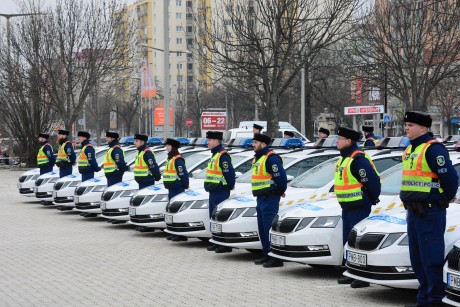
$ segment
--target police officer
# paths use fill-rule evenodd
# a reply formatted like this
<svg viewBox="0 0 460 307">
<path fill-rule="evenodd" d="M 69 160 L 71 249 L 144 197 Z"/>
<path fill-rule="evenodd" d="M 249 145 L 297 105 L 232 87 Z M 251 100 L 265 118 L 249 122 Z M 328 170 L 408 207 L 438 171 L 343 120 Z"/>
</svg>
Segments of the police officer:
<svg viewBox="0 0 460 307">
<path fill-rule="evenodd" d="M 180 142 L 176 140 L 168 138 L 165 142 L 166 148 L 168 155 L 163 175 L 163 182 L 164 186 L 168 189 L 168 195 L 169 201 L 175 196 L 183 192 L 189 188 L 189 178 L 184 159 L 180 154 L 178 150 L 180 147 Z M 189 239 L 185 236 L 174 235 L 166 237 L 168 240 L 177 241 L 186 241 Z"/>
<path fill-rule="evenodd" d="M 222 145 L 223 133 L 216 131 L 209 131 L 205 134 L 208 141 L 208 147 L 211 151 L 212 156 L 208 163 L 206 171 L 206 178 L 204 182 L 204 188 L 209 194 L 209 216 L 211 217 L 212 213 L 219 203 L 229 198 L 231 190 L 234 188 L 236 176 L 233 166 L 231 162 L 231 158 L 229 154 Z M 230 252 L 232 248 L 223 246 L 218 246 L 215 244 L 210 244 L 207 249 L 210 251 L 215 251 L 219 253 Z"/>
<path fill-rule="evenodd" d="M 68 141 L 67 136 L 70 134 L 68 130 L 58 130 L 58 138 L 57 140 L 60 146 L 58 153 L 57 159 L 56 160 L 56 164 L 59 168 L 59 172 L 60 178 L 72 174 L 72 167 L 75 163 L 76 159 L 76 155 L 74 151 L 73 147 L 70 141 Z"/>
<path fill-rule="evenodd" d="M 411 263 L 415 274 L 419 282 L 416 306 L 442 306 L 442 300 L 445 295 L 443 279 L 444 249 L 445 251 L 444 236 L 446 224 L 446 209 L 449 205 L 449 201 L 453 202 L 458 188 L 458 175 L 453 167 L 447 151 L 442 144 L 437 142 L 427 131 L 431 126 L 432 120 L 429 114 L 422 112 L 413 111 L 405 113 L 404 121 L 406 134 L 411 143 L 403 154 L 403 173 L 400 197 L 407 211 L 407 230 L 409 242 L 409 250 Z"/>
<path fill-rule="evenodd" d="M 147 145 L 148 136 L 143 134 L 135 134 L 134 139 L 134 144 L 138 151 L 135 161 L 134 172 L 135 180 L 139 185 L 139 189 L 142 189 L 152 185 L 157 181 L 161 180 L 161 176 L 158 165 L 157 165 L 154 153 L 151 150 Z"/>
<path fill-rule="evenodd" d="M 77 137 L 82 149 L 81 149 L 79 158 L 78 163 L 78 167 L 79 171 L 82 176 L 82 182 L 83 182 L 89 179 L 94 178 L 94 172 L 97 172 L 101 170 L 97 163 L 96 158 L 95 151 L 92 145 L 89 140 L 90 136 L 89 132 L 83 131 L 77 131 Z"/>
<path fill-rule="evenodd" d="M 283 139 L 284 138 L 294 138 L 294 133 L 291 131 L 284 131 Z"/>
<path fill-rule="evenodd" d="M 40 170 L 40 175 L 47 173 L 52 171 L 56 160 L 51 146 L 48 142 L 49 136 L 49 134 L 44 133 L 40 133 L 39 136 L 38 140 L 40 144 L 40 147 L 37 156 L 37 164 Z"/>
<path fill-rule="evenodd" d="M 325 138 L 326 138 L 330 135 L 330 131 L 328 129 L 321 127 L 320 127 L 318 131 L 318 135 L 320 139 Z"/>
<path fill-rule="evenodd" d="M 263 127 L 257 124 L 253 124 L 253 134 L 260 134 L 262 132 L 263 128 Z"/>
<path fill-rule="evenodd" d="M 376 137 L 373 132 L 374 131 L 374 127 L 372 126 L 363 125 L 362 128 L 366 140 L 363 145 L 363 146 L 368 147 L 375 147 L 378 141 Z"/>
<path fill-rule="evenodd" d="M 123 175 L 126 170 L 126 163 L 124 159 L 124 153 L 118 142 L 119 136 L 118 132 L 112 132 L 108 131 L 106 134 L 106 140 L 109 146 L 109 150 L 107 152 L 105 157 L 103 166 L 105 175 L 107 179 L 107 186 L 109 187 L 113 185 L 122 181 Z"/>
<path fill-rule="evenodd" d="M 270 247 L 269 232 L 273 219 L 278 214 L 280 200 L 287 188 L 287 177 L 283 165 L 282 159 L 269 148 L 271 140 L 269 136 L 262 134 L 255 134 L 253 141 L 253 148 L 255 152 L 252 168 L 252 193 L 257 199 L 257 207 L 256 205 L 258 228 L 259 236 L 262 246 L 263 258 L 255 261 L 255 265 L 262 265 L 266 268 L 283 266 L 283 262 L 277 258 L 267 256 L 271 249 Z"/>
<path fill-rule="evenodd" d="M 342 209 L 343 234 L 342 235 L 344 246 L 346 242 L 349 234 L 354 226 L 370 214 L 372 205 L 377 204 L 381 189 L 380 177 L 370 157 L 362 151 L 358 149 L 357 143 L 361 136 L 360 132 L 351 129 L 346 127 L 339 127 L 337 143 L 337 147 L 340 151 L 341 156 L 336 165 L 335 170 L 335 184 L 334 188 L 337 199 Z M 369 287 L 369 283 L 357 280 L 347 277 L 343 277 L 338 280 L 338 284 L 351 284 L 351 288 Z"/>
</svg>

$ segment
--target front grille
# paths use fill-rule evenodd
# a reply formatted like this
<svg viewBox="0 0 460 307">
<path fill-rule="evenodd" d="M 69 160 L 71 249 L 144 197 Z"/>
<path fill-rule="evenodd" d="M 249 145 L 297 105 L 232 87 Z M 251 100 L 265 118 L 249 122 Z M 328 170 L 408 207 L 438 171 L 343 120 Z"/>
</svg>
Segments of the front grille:
<svg viewBox="0 0 460 307">
<path fill-rule="evenodd" d="M 19 178 L 19 182 L 25 182 L 27 178 L 27 177 L 28 176 L 24 175 Z"/>
<path fill-rule="evenodd" d="M 100 204 L 83 203 L 78 203 L 80 204 L 76 204 L 76 208 L 79 209 L 85 210 L 92 209 L 96 209 L 100 208 Z"/>
<path fill-rule="evenodd" d="M 117 209 L 105 209 L 107 210 L 103 210 L 102 212 L 104 216 L 119 216 L 128 215 L 128 212 L 121 212 Z"/>
<path fill-rule="evenodd" d="M 81 196 L 79 195 L 83 195 L 86 189 L 86 187 L 79 187 L 75 190 L 75 194 Z"/>
<path fill-rule="evenodd" d="M 111 199 L 115 192 L 111 191 L 107 192 L 106 192 L 102 194 L 102 200 L 107 201 L 111 200 Z"/>
<path fill-rule="evenodd" d="M 139 223 L 147 223 L 162 222 L 164 221 L 164 217 L 155 218 L 151 218 L 150 215 L 134 215 L 136 216 L 131 216 L 130 219 L 132 222 Z"/>
<path fill-rule="evenodd" d="M 172 202 L 174 203 L 169 203 L 167 207 L 167 212 L 172 213 L 177 213 L 183 204 L 183 202 Z"/>
<path fill-rule="evenodd" d="M 446 287 L 447 297 L 449 299 L 458 303 L 460 303 L 460 291 L 452 288 L 453 287 Z"/>
<path fill-rule="evenodd" d="M 235 209 L 223 209 L 215 213 L 215 220 L 220 222 L 224 222 L 228 220 L 232 214 L 234 210 Z"/>
<path fill-rule="evenodd" d="M 40 198 L 47 198 L 51 196 L 48 192 L 38 192 L 34 194 L 37 196 L 35 197 Z"/>
<path fill-rule="evenodd" d="M 359 250 L 363 250 L 368 251 L 374 250 L 378 247 L 385 236 L 384 234 L 379 234 L 367 233 L 362 236 L 357 236 L 356 231 L 352 230 L 353 231 L 349 234 L 348 241 L 349 246 Z"/>
<path fill-rule="evenodd" d="M 64 182 L 59 182 L 55 184 L 54 189 L 55 190 L 60 190 L 64 184 Z"/>
<path fill-rule="evenodd" d="M 299 218 L 286 218 L 288 219 L 278 220 L 272 224 L 272 229 L 277 232 L 282 233 L 289 233 L 293 231 L 300 220 Z"/>
<path fill-rule="evenodd" d="M 347 271 L 354 275 L 366 278 L 377 280 L 407 280 L 416 279 L 415 273 L 411 272 L 405 273 L 388 273 L 388 267 L 384 267 L 374 266 L 367 265 L 365 271 L 360 268 L 356 267 L 356 269 L 348 263 L 346 265 Z"/>
<path fill-rule="evenodd" d="M 39 186 L 43 183 L 44 179 L 42 178 L 37 180 L 36 179 L 35 185 L 38 186 Z"/>
<path fill-rule="evenodd" d="M 19 190 L 20 194 L 28 194 L 33 193 L 33 189 L 29 188 L 22 188 L 20 189 Z"/>
<path fill-rule="evenodd" d="M 271 245 L 272 253 L 282 256 L 294 258 L 317 257 L 321 257 L 330 256 L 331 254 L 329 250 L 321 251 L 310 251 L 307 246 L 285 246 L 283 247 Z"/>
<path fill-rule="evenodd" d="M 185 232 L 198 231 L 205 230 L 205 227 L 203 226 L 196 226 L 192 227 L 187 223 L 174 223 L 172 224 L 168 224 L 166 225 L 168 230 L 175 232 Z"/>
<path fill-rule="evenodd" d="M 141 205 L 142 202 L 145 198 L 145 196 L 137 196 L 131 199 L 131 204 L 129 205 L 137 207 Z"/>
<path fill-rule="evenodd" d="M 55 197 L 54 200 L 57 203 L 66 203 L 73 202 L 73 199 L 69 199 L 66 197 Z"/>
<path fill-rule="evenodd" d="M 454 246 L 452 250 L 449 253 L 447 257 L 448 267 L 448 268 L 456 271 L 460 271 L 460 248 Z"/>
<path fill-rule="evenodd" d="M 224 243 L 240 243 L 251 242 L 255 242 L 259 241 L 259 239 L 258 235 L 253 236 L 249 237 L 242 237 L 240 233 L 221 233 L 219 234 L 213 234 L 212 236 L 213 240 Z"/>
</svg>

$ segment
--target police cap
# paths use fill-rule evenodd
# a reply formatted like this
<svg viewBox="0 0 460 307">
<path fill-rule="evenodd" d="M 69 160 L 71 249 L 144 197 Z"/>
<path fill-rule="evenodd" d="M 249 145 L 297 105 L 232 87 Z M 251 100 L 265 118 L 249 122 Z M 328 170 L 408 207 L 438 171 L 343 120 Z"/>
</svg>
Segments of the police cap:
<svg viewBox="0 0 460 307">
<path fill-rule="evenodd" d="M 269 145 L 271 141 L 271 137 L 267 135 L 263 134 L 254 134 L 254 140 L 257 141 L 265 143 L 265 144 Z"/>
<path fill-rule="evenodd" d="M 253 128 L 260 130 L 260 131 L 263 130 L 263 127 L 257 124 L 253 124 Z"/>
<path fill-rule="evenodd" d="M 358 141 L 360 139 L 361 135 L 361 133 L 357 131 L 347 127 L 339 127 L 338 131 L 338 135 L 354 141 Z"/>
<path fill-rule="evenodd" d="M 46 138 L 44 139 L 49 139 L 49 134 L 43 133 L 39 133 L 39 137 Z"/>
<path fill-rule="evenodd" d="M 181 145 L 179 141 L 175 140 L 176 139 L 167 138 L 165 142 L 165 145 L 170 145 L 175 148 L 180 148 Z"/>
<path fill-rule="evenodd" d="M 416 111 L 407 111 L 405 114 L 404 118 L 404 122 L 409 122 L 413 123 L 418 124 L 425 127 L 431 127 L 432 122 L 432 118 L 431 117 L 428 113 L 424 112 Z"/>
<path fill-rule="evenodd" d="M 134 139 L 141 140 L 145 142 L 148 140 L 148 135 L 142 134 L 135 134 L 134 137 Z"/>
<path fill-rule="evenodd" d="M 84 131 L 78 131 L 77 134 L 77 136 L 82 137 L 86 137 L 88 139 L 90 138 L 90 134 L 88 132 Z"/>
<path fill-rule="evenodd" d="M 367 125 L 363 125 L 362 128 L 363 131 L 366 132 L 372 132 L 374 131 L 374 127 L 372 126 Z"/>
<path fill-rule="evenodd" d="M 294 133 L 291 131 L 284 131 L 284 135 L 291 136 L 289 137 L 294 137 Z"/>
<path fill-rule="evenodd" d="M 223 132 L 217 131 L 207 131 L 206 136 L 207 139 L 212 139 L 223 140 Z"/>
<path fill-rule="evenodd" d="M 71 133 L 67 130 L 58 130 L 58 134 L 61 135 L 68 135 Z"/>
<path fill-rule="evenodd" d="M 119 134 L 116 132 L 107 131 L 106 133 L 106 137 L 109 137 L 117 139 L 119 138 Z"/>
<path fill-rule="evenodd" d="M 327 135 L 328 136 L 330 135 L 330 131 L 328 129 L 321 127 L 319 129 L 320 134 L 321 133 L 323 133 Z"/>
</svg>

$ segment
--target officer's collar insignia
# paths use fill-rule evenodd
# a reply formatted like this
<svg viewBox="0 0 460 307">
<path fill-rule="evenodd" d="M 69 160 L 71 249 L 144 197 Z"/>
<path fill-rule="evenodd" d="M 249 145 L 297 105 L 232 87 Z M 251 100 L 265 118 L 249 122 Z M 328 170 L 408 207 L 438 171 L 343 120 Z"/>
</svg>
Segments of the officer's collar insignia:
<svg viewBox="0 0 460 307">
<path fill-rule="evenodd" d="M 440 166 L 444 166 L 445 164 L 445 160 L 444 156 L 438 156 L 436 159 L 438 165 Z"/>
</svg>

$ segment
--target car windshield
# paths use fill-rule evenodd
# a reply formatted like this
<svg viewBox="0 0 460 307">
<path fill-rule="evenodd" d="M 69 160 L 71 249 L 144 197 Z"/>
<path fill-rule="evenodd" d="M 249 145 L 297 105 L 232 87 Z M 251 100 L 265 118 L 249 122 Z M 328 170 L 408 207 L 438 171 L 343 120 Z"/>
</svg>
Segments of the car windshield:
<svg viewBox="0 0 460 307">
<path fill-rule="evenodd" d="M 238 155 L 234 154 L 236 155 L 231 155 L 232 161 L 232 163 L 235 167 L 235 171 L 238 171 L 239 167 L 245 164 L 246 163 L 240 163 L 243 161 L 248 158 L 246 157 L 248 156 Z M 193 178 L 198 179 L 205 179 L 206 177 L 206 169 L 203 169 L 203 170 L 196 174 L 196 175 L 194 174 Z M 237 166 L 234 165 L 239 165 Z"/>
<path fill-rule="evenodd" d="M 290 184 L 290 186 L 298 188 L 319 188 L 324 186 L 334 179 L 334 166 L 338 160 L 338 156 L 337 158 L 333 158 L 316 166 L 312 168 L 293 180 Z"/>
<path fill-rule="evenodd" d="M 251 183 L 252 175 L 252 170 L 249 170 L 241 176 L 236 179 L 236 182 L 245 183 Z M 283 158 L 283 165 L 285 165 L 285 166 L 290 164 L 297 159 L 288 157 Z"/>
<path fill-rule="evenodd" d="M 382 173 L 381 174 L 381 194 L 384 195 L 399 195 L 401 189 L 402 173 L 402 164 L 398 164 Z"/>
<path fill-rule="evenodd" d="M 103 162 L 105 158 L 106 153 L 108 150 L 108 148 L 101 150 L 97 152 L 96 153 L 96 160 L 98 165 L 101 165 Z"/>
<path fill-rule="evenodd" d="M 203 152 L 189 152 L 181 153 L 181 155 L 185 160 L 187 170 L 188 169 L 189 169 L 193 166 L 194 166 L 198 163 L 204 159 L 209 158 L 210 158 L 210 153 L 207 151 Z"/>
<path fill-rule="evenodd" d="M 155 153 L 156 158 L 155 156 L 156 161 L 159 166 L 163 165 L 167 157 L 167 152 L 165 151 L 160 151 L 162 152 Z"/>
</svg>

